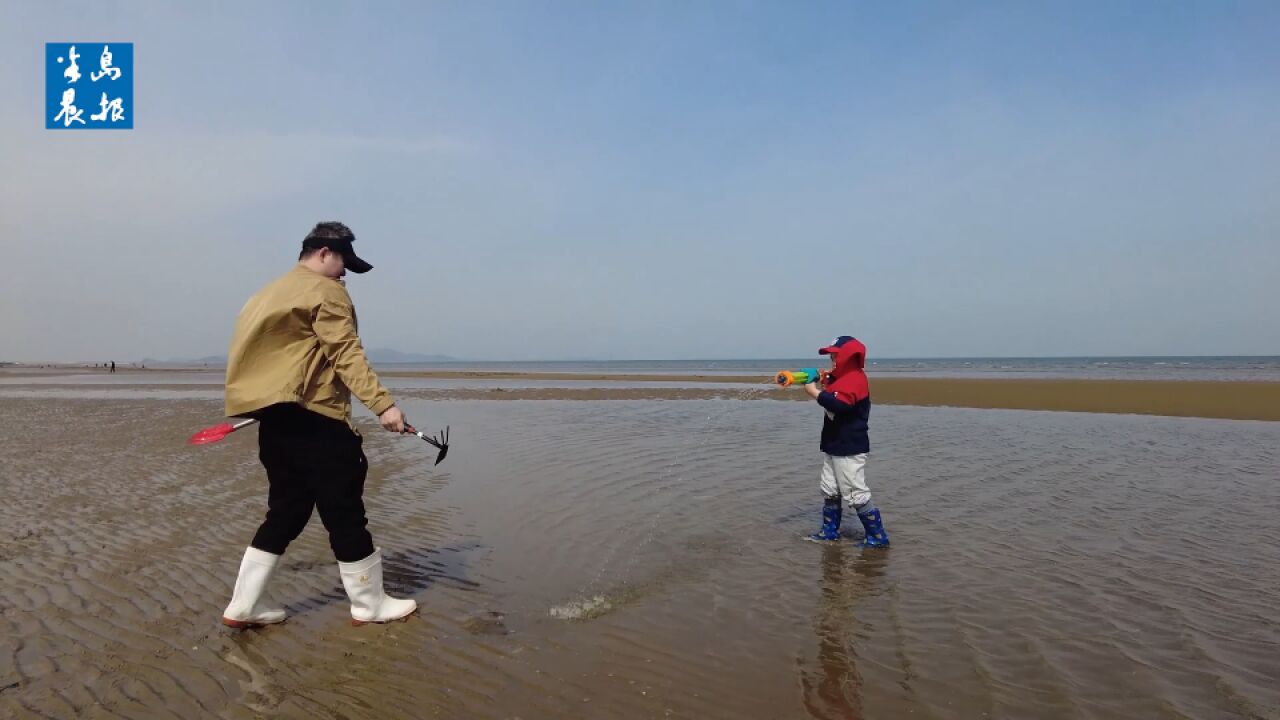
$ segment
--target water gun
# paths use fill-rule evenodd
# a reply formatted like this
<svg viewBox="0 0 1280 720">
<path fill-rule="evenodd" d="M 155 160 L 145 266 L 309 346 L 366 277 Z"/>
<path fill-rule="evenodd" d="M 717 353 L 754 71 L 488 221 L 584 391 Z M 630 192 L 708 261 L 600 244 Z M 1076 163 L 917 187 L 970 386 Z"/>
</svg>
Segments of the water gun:
<svg viewBox="0 0 1280 720">
<path fill-rule="evenodd" d="M 819 370 L 815 368 L 805 368 L 797 370 L 786 370 L 778 372 L 775 378 L 777 384 L 783 387 L 787 387 L 796 384 L 802 385 L 814 382 L 825 383 L 830 371 L 824 370 Z"/>
</svg>

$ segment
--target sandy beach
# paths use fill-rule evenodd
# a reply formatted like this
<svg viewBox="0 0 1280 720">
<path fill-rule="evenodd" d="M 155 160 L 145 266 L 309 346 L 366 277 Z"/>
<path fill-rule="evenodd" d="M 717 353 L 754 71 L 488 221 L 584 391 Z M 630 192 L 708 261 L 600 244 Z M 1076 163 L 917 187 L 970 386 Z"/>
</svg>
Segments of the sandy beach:
<svg viewBox="0 0 1280 720">
<path fill-rule="evenodd" d="M 897 405 L 1129 414 L 1247 420 L 1280 421 L 1280 382 L 1241 381 L 977 378 L 929 378 L 871 375 L 873 402 L 877 405 Z M 397 388 L 398 392 L 425 399 L 510 400 L 665 400 L 734 399 L 808 400 L 797 388 L 781 388 L 759 376 L 695 374 L 689 375 L 460 371 L 390 371 L 380 373 L 387 380 L 402 379 L 460 381 L 448 388 Z M 136 378 L 139 387 L 172 389 L 189 386 L 168 384 L 159 379 L 167 374 L 182 375 L 210 385 L 221 385 L 222 370 L 136 370 L 114 376 L 116 386 L 125 387 Z M 69 379 L 84 369 L 63 368 L 44 370 L 0 368 L 0 379 L 42 378 L 42 387 L 76 388 L 84 383 Z M 58 377 L 69 377 L 68 383 L 58 384 Z"/>
<path fill-rule="evenodd" d="M 216 374 L 143 395 L 134 379 L 121 385 L 8 385 L 0 388 L 0 630 L 0 717 L 149 717 L 800 718 L 1000 717 L 1075 718 L 1280 718 L 1280 634 L 1272 620 L 1280 591 L 1265 569 L 1280 566 L 1276 480 L 1280 424 L 1232 420 L 883 405 L 873 417 L 870 481 L 895 543 L 887 553 L 858 552 L 856 524 L 831 548 L 801 541 L 817 525 L 818 411 L 805 403 L 747 401 L 800 393 L 727 383 L 715 398 L 648 399 L 665 388 L 585 391 L 573 388 L 465 391 L 425 388 L 396 391 L 408 415 L 424 426 L 452 425 L 455 448 L 440 467 L 420 441 L 391 436 L 360 415 L 371 467 L 366 496 L 372 532 L 386 555 L 389 590 L 417 599 L 423 611 L 410 622 L 351 629 L 337 572 L 318 518 L 290 548 L 272 591 L 291 616 L 284 626 L 235 632 L 218 624 L 243 548 L 261 519 L 265 485 L 252 429 L 204 448 L 184 445 L 189 433 L 222 419 Z M 526 402 L 491 402 L 492 396 L 527 396 Z"/>
<path fill-rule="evenodd" d="M 871 376 L 874 404 L 1134 414 L 1254 420 L 1280 420 L 1280 383 L 1264 382 L 1044 379 L 915 378 Z M 485 380 L 562 380 L 608 382 L 671 382 L 671 376 L 550 373 L 489 373 L 473 372 L 391 373 L 389 377 L 425 377 Z M 727 393 L 705 390 L 605 390 L 566 392 L 559 396 L 568 399 L 614 398 L 625 399 L 663 399 L 724 397 Z M 696 375 L 679 378 L 688 382 L 745 384 L 762 383 L 759 377 L 743 376 Z M 762 398 L 808 400 L 807 396 L 793 388 L 779 388 L 766 382 L 762 386 L 771 392 Z M 506 390 L 510 399 L 550 399 L 555 391 Z M 459 398 L 480 399 L 485 391 L 459 392 Z"/>
</svg>

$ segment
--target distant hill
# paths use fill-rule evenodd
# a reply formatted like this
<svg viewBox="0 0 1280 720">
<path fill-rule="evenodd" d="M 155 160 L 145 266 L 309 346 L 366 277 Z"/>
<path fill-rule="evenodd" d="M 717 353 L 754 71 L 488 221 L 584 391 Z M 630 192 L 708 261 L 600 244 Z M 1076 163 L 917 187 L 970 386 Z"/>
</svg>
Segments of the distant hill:
<svg viewBox="0 0 1280 720">
<path fill-rule="evenodd" d="M 204 365 L 225 366 L 227 357 L 224 355 L 211 355 L 197 358 L 177 358 L 159 359 L 150 357 L 146 357 L 134 362 L 145 365 Z"/>
<path fill-rule="evenodd" d="M 432 354 L 408 353 L 388 348 L 366 349 L 366 355 L 371 362 L 385 364 L 402 364 L 444 362 L 457 362 L 457 358 L 448 355 Z M 167 359 L 145 358 L 138 362 L 147 365 L 206 365 L 224 367 L 227 359 L 225 355 L 212 355 L 196 358 L 171 358 Z"/>
<path fill-rule="evenodd" d="M 459 359 L 448 355 L 434 354 L 408 353 L 393 349 L 385 348 L 366 349 L 366 355 L 370 361 L 376 363 L 401 364 L 439 362 L 453 362 Z"/>
</svg>

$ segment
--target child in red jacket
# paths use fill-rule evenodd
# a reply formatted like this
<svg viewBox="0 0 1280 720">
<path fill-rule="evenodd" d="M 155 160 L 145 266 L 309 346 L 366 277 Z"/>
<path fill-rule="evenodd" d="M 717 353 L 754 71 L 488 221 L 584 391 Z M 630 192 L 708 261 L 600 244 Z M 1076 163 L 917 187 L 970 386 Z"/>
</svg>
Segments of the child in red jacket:
<svg viewBox="0 0 1280 720">
<path fill-rule="evenodd" d="M 883 526 L 880 511 L 871 503 L 871 493 L 865 479 L 865 468 L 869 447 L 868 424 L 871 405 L 868 381 L 865 371 L 866 346 L 851 336 L 840 336 L 817 352 L 831 357 L 831 370 L 824 380 L 822 390 L 815 381 L 804 385 L 804 390 L 822 406 L 825 412 L 820 447 L 825 456 L 819 484 L 824 498 L 821 529 L 808 538 L 817 541 L 838 541 L 844 502 L 854 509 L 865 530 L 865 539 L 859 544 L 863 547 L 888 547 L 889 537 Z"/>
</svg>

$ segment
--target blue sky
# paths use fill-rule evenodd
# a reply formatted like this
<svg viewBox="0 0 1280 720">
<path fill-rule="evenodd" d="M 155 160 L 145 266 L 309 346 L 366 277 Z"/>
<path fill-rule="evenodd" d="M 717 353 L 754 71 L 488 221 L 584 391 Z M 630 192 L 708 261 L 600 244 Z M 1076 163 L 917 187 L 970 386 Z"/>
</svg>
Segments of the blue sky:
<svg viewBox="0 0 1280 720">
<path fill-rule="evenodd" d="M 1280 3 L 675 3 L 231 4 L 160 7 L 150 3 L 5 3 L 0 29 L 0 239 L 10 266 L 0 290 L 0 360 L 96 360 L 221 354 L 243 300 L 294 262 L 299 243 L 314 221 L 337 218 L 351 225 L 374 272 L 349 279 L 367 346 L 486 359 L 794 357 L 837 334 L 857 334 L 877 356 L 1280 354 L 1280 325 L 1269 318 L 1280 294 Z M 135 129 L 127 132 L 54 132 L 43 129 L 44 42 L 135 42 Z"/>
</svg>

